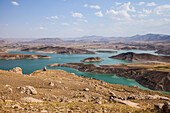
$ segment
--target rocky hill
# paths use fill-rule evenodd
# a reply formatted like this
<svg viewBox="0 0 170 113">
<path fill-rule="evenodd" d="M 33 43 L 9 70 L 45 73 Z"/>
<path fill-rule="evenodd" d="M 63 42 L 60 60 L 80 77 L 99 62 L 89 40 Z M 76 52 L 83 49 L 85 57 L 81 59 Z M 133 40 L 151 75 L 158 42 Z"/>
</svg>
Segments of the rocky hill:
<svg viewBox="0 0 170 113">
<path fill-rule="evenodd" d="M 35 47 L 25 48 L 21 49 L 21 51 L 31 51 L 43 53 L 52 53 L 67 54 L 96 54 L 96 52 L 90 51 L 83 49 L 70 48 L 55 46 L 39 46 Z"/>
<path fill-rule="evenodd" d="M 4 59 L 8 60 L 11 59 L 47 59 L 51 58 L 51 57 L 43 55 L 27 54 L 22 54 L 8 53 L 0 53 L 0 59 Z"/>
<path fill-rule="evenodd" d="M 50 70 L 48 69 L 44 71 L 42 70 L 38 70 L 34 72 L 29 75 L 24 75 L 15 71 L 6 71 L 0 70 L 0 112 L 39 112 L 43 113 L 62 112 L 70 113 L 77 112 L 86 112 L 90 113 L 94 112 L 99 113 L 115 113 L 120 112 L 125 113 L 129 112 L 133 113 L 140 112 L 146 113 L 157 112 L 162 112 L 169 113 L 169 106 L 170 96 L 162 93 L 150 91 L 143 90 L 136 87 L 129 87 L 121 85 L 115 85 L 107 83 L 103 81 L 96 80 L 91 78 L 80 77 L 72 73 L 68 73 L 64 71 L 60 70 Z"/>
<path fill-rule="evenodd" d="M 155 61 L 158 62 L 156 61 L 165 62 L 170 62 L 170 56 L 162 56 L 150 54 L 144 53 L 138 54 L 131 52 L 126 52 L 128 53 L 123 53 L 118 55 L 109 57 L 110 58 L 123 60 L 132 61 Z"/>
<path fill-rule="evenodd" d="M 98 67 L 93 64 L 75 63 L 67 63 L 63 64 L 52 64 L 47 66 L 57 66 L 74 68 L 82 72 L 98 73 L 105 74 L 114 74 L 120 77 L 123 77 L 131 79 L 135 79 L 137 82 L 146 87 L 155 90 L 160 90 L 170 92 L 170 65 L 169 63 L 165 64 L 149 63 L 140 64 L 142 63 L 136 64 L 130 64 L 112 65 L 102 65 L 99 67 Z"/>
</svg>

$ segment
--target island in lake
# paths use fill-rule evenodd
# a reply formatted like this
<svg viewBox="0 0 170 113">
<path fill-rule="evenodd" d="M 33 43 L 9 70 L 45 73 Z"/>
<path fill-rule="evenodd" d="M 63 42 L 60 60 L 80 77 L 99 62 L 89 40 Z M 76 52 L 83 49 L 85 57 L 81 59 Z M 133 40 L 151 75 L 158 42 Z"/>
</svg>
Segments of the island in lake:
<svg viewBox="0 0 170 113">
<path fill-rule="evenodd" d="M 86 58 L 82 60 L 80 61 L 82 62 L 100 62 L 104 60 L 99 57 L 88 57 L 90 58 Z"/>
</svg>

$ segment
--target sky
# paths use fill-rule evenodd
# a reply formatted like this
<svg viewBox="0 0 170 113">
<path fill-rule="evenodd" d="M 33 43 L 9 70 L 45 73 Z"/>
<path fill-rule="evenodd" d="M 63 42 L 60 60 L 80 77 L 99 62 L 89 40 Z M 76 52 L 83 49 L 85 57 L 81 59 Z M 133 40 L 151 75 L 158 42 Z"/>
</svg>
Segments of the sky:
<svg viewBox="0 0 170 113">
<path fill-rule="evenodd" d="M 162 34 L 170 34 L 170 0 L 0 0 L 0 38 L 53 38 L 57 37 L 64 38 L 71 38 L 84 36 L 91 35 L 104 36 L 108 37 L 113 36 L 132 36 L 138 34 L 142 35 L 147 33 Z"/>
</svg>

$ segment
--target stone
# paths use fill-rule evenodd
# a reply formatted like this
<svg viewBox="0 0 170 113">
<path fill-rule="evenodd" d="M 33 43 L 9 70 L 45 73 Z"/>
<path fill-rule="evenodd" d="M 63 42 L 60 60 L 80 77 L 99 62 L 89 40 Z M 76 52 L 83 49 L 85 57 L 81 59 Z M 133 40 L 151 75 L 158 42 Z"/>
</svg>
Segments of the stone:
<svg viewBox="0 0 170 113">
<path fill-rule="evenodd" d="M 11 104 L 11 107 L 15 109 L 16 108 L 21 109 L 22 107 L 20 105 L 16 104 Z"/>
<path fill-rule="evenodd" d="M 7 89 L 11 94 L 13 90 L 12 89 L 12 88 L 9 88 Z"/>
<path fill-rule="evenodd" d="M 116 101 L 115 102 L 119 103 L 133 107 L 137 108 L 141 108 L 138 106 L 138 103 L 130 102 L 132 101 L 122 100 L 116 98 L 112 100 Z"/>
<path fill-rule="evenodd" d="M 20 67 L 16 67 L 11 70 L 9 71 L 11 72 L 18 73 L 16 74 L 21 74 L 22 76 L 22 69 Z"/>
<path fill-rule="evenodd" d="M 165 113 L 170 113 L 170 103 L 167 102 L 166 101 L 162 107 L 162 112 Z"/>
<path fill-rule="evenodd" d="M 49 83 L 50 86 L 54 86 L 54 83 L 52 82 Z"/>
<path fill-rule="evenodd" d="M 20 101 L 29 102 L 44 102 L 41 100 L 30 97 L 23 97 L 25 98 L 21 98 Z"/>
<path fill-rule="evenodd" d="M 46 65 L 43 70 L 43 71 L 47 71 Z"/>
<path fill-rule="evenodd" d="M 89 91 L 89 89 L 87 88 L 85 88 L 84 91 Z"/>
<path fill-rule="evenodd" d="M 31 86 L 27 86 L 25 87 L 27 92 L 31 94 L 36 95 L 37 93 L 36 89 L 33 87 Z"/>
<path fill-rule="evenodd" d="M 163 105 L 161 104 L 154 104 L 154 109 L 158 111 L 162 108 Z"/>
<path fill-rule="evenodd" d="M 48 111 L 46 110 L 41 110 L 41 113 L 48 113 Z"/>
</svg>

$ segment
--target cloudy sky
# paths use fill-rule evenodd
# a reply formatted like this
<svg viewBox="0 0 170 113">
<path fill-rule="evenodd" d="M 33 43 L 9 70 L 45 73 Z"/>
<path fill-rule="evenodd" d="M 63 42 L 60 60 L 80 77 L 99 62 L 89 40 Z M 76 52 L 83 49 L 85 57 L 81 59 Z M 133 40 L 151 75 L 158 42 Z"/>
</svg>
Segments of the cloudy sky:
<svg viewBox="0 0 170 113">
<path fill-rule="evenodd" d="M 166 34 L 170 34 L 170 0 L 0 0 L 0 38 L 31 38 L 58 37 L 62 38 L 67 37 L 78 37 L 86 35 L 113 36 L 130 36 L 138 34 L 155 33 Z"/>
</svg>

